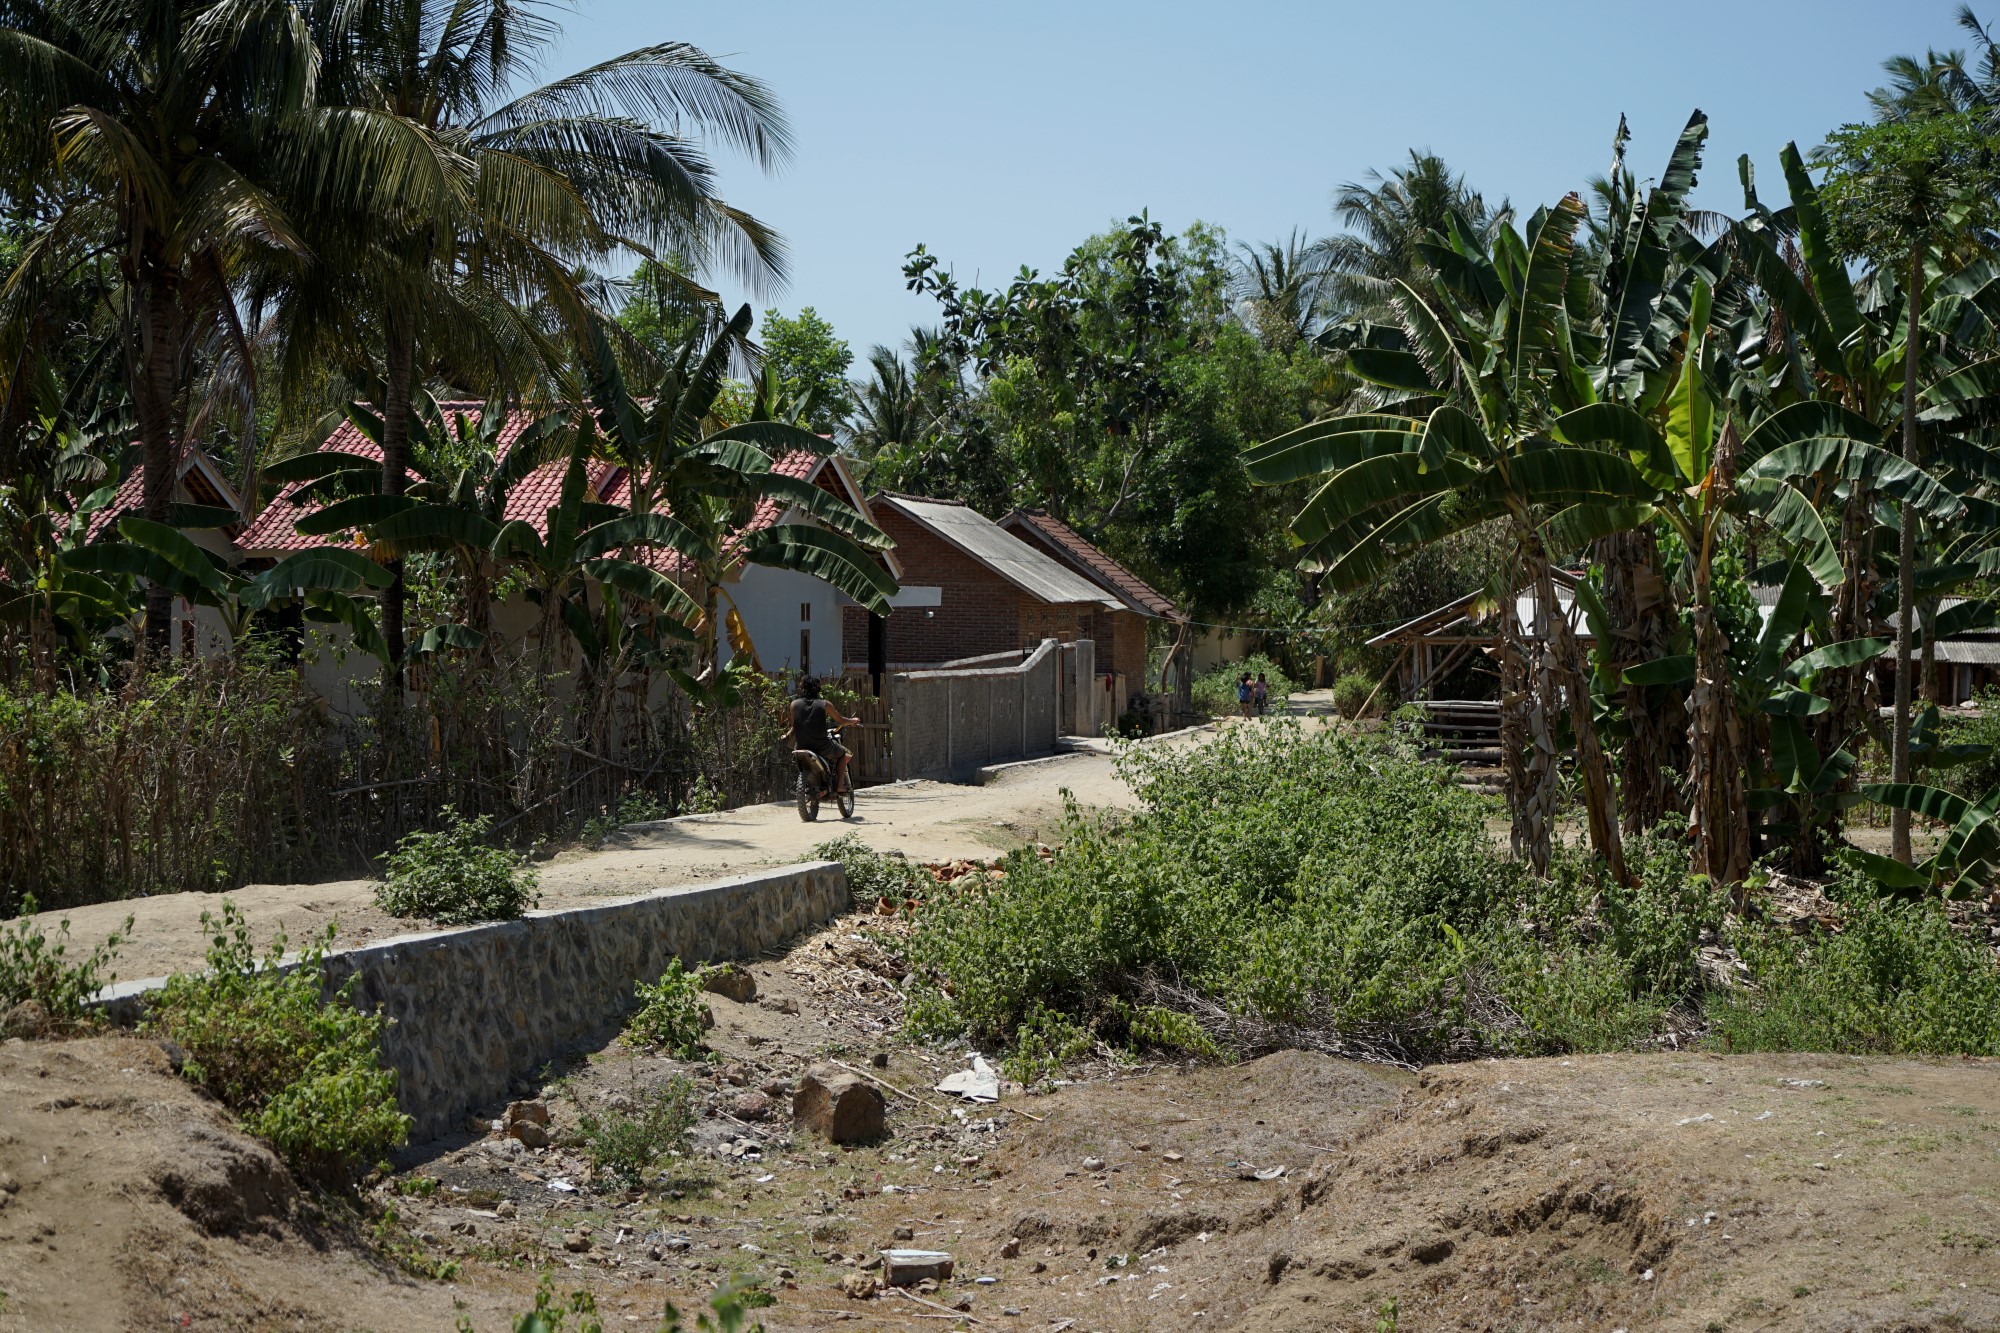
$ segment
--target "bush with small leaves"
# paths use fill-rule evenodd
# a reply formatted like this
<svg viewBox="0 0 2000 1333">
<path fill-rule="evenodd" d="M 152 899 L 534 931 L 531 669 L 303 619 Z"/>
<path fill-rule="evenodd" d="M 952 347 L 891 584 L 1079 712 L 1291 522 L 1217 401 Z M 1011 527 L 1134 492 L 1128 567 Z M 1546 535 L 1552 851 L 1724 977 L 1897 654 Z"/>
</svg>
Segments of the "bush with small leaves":
<svg viewBox="0 0 2000 1333">
<path fill-rule="evenodd" d="M 638 983 L 635 990 L 640 1005 L 626 1022 L 623 1038 L 630 1045 L 664 1048 L 680 1059 L 697 1059 L 701 1054 L 701 1038 L 710 1021 L 700 995 L 698 974 L 684 970 L 678 958 L 671 960 L 665 973 L 654 984 Z"/>
<path fill-rule="evenodd" d="M 839 861 L 844 868 L 850 892 L 858 904 L 885 897 L 898 901 L 920 895 L 932 885 L 930 876 L 907 858 L 875 852 L 857 835 L 851 833 L 816 846 L 809 852 L 813 859 Z"/>
<path fill-rule="evenodd" d="M 1856 1053 L 1992 1056 L 2000 1053 L 2000 973 L 1985 942 L 1960 936 L 1938 899 L 1908 902 L 1882 898 L 1864 873 L 1844 869 L 1827 889 L 1842 905 L 1841 931 L 1799 936 L 1769 924 L 1744 924 L 1733 939 L 1750 972 L 1751 985 L 1719 996 L 1709 1006 L 1714 1045 L 1737 1051 L 1799 1050 Z"/>
<path fill-rule="evenodd" d="M 1336 679 L 1332 687 L 1332 698 L 1335 709 L 1342 718 L 1353 719 L 1360 716 L 1364 707 L 1375 709 L 1387 696 L 1386 691 L 1377 694 L 1378 681 L 1369 675 L 1357 672 L 1344 674 Z"/>
<path fill-rule="evenodd" d="M 576 1140 L 597 1175 L 626 1187 L 638 1187 L 659 1163 L 686 1152 L 690 1132 L 697 1117 L 694 1082 L 685 1076 L 676 1076 L 665 1085 L 640 1094 L 632 1111 L 585 1112 L 580 1118 Z"/>
<path fill-rule="evenodd" d="M 390 915 L 408 919 L 429 919 L 449 926 L 515 919 L 539 901 L 536 894 L 537 876 L 519 853 L 487 843 L 493 823 L 489 815 L 465 821 L 450 806 L 443 811 L 446 827 L 438 831 L 418 831 L 404 836 L 388 859 L 386 877 L 374 893 L 376 905 Z"/>
<path fill-rule="evenodd" d="M 23 918 L 0 930 L 0 1017 L 18 1005 L 31 1001 L 43 1007 L 51 1031 L 68 1031 L 86 1025 L 89 1020 L 88 1002 L 103 987 L 116 979 L 110 967 L 126 934 L 131 931 L 135 919 L 128 915 L 121 928 L 81 958 L 70 956 L 69 920 L 61 920 L 52 938 L 38 925 L 25 919 L 38 910 L 31 894 L 22 903 Z"/>
<path fill-rule="evenodd" d="M 396 1074 L 380 1065 L 380 1035 L 387 1019 L 355 1009 L 351 997 L 358 975 L 328 997 L 322 967 L 334 927 L 309 941 L 294 964 L 283 964 L 286 940 L 281 932 L 260 959 L 247 922 L 233 903 L 225 901 L 220 918 L 204 911 L 201 923 L 212 932 L 204 972 L 173 975 L 149 1002 L 144 1030 L 174 1041 L 186 1055 L 181 1074 L 235 1112 L 250 1131 L 267 1140 L 302 1174 L 329 1183 L 345 1183 L 356 1165 L 374 1160 L 406 1139 L 412 1122 L 396 1106 Z"/>
</svg>

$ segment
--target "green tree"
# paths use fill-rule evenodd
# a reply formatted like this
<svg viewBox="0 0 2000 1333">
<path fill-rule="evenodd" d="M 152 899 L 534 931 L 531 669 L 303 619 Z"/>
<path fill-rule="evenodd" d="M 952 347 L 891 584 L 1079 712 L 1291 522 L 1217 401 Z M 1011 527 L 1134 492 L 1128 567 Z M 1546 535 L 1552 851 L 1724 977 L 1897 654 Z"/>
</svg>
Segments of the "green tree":
<svg viewBox="0 0 2000 1333">
<path fill-rule="evenodd" d="M 1829 173 L 1820 194 L 1826 206 L 1830 242 L 1841 252 L 1898 278 L 1904 294 L 1901 405 L 1903 457 L 1914 467 L 1920 460 L 1917 396 L 1924 351 L 1923 312 L 1930 264 L 1958 265 L 1985 247 L 1986 233 L 1996 220 L 1995 191 L 2000 185 L 2000 162 L 1991 141 L 1972 112 L 1954 113 L 1843 128 L 1831 135 L 1814 160 Z M 1900 514 L 1892 781 L 1901 784 L 1910 779 L 1911 649 L 1916 607 L 1916 555 L 1918 515 L 1907 501 Z M 1892 818 L 1892 851 L 1898 861 L 1912 862 L 1908 811 L 1898 807 Z"/>
<path fill-rule="evenodd" d="M 1387 172 L 1371 171 L 1363 182 L 1344 182 L 1334 195 L 1334 214 L 1346 231 L 1320 242 L 1325 278 L 1325 296 L 1336 318 L 1389 318 L 1396 282 L 1416 280 L 1425 268 L 1421 247 L 1437 235 L 1446 233 L 1455 214 L 1475 232 L 1489 228 L 1508 208 L 1489 208 L 1482 195 L 1434 154 L 1411 149 L 1408 163 Z"/>
<path fill-rule="evenodd" d="M 1310 242 L 1295 228 L 1284 242 L 1237 243 L 1238 258 L 1233 276 L 1234 294 L 1243 307 L 1245 323 L 1268 345 L 1283 352 L 1313 337 L 1323 320 L 1323 298 L 1328 274 L 1324 243 Z"/>
<path fill-rule="evenodd" d="M 40 217 L 0 296 L 0 340 L 17 344 L 35 326 L 25 313 L 41 306 L 67 273 L 93 253 L 116 255 L 118 339 L 146 469 L 142 512 L 154 523 L 167 522 L 194 404 L 188 398 L 197 346 L 215 340 L 243 365 L 251 361 L 230 288 L 245 264 L 284 253 L 301 258 L 307 251 L 282 200 L 308 172 L 341 189 L 357 184 L 359 163 L 332 151 L 338 126 L 313 100 L 317 48 L 287 0 L 0 0 L 0 94 L 9 110 L 0 120 L 0 192 L 16 200 L 59 195 L 62 204 Z M 146 594 L 145 639 L 158 651 L 170 633 L 170 594 L 156 585 Z M 397 181 L 381 181 L 380 198 L 395 200 Z"/>
<path fill-rule="evenodd" d="M 795 452 L 828 453 L 832 444 L 799 423 L 762 417 L 731 424 L 715 415 L 729 364 L 743 355 L 753 318 L 747 304 L 712 338 L 687 344 L 657 383 L 644 392 L 633 392 L 607 339 L 597 340 L 590 365 L 592 405 L 607 453 L 630 471 L 632 514 L 620 523 L 607 525 L 597 549 L 608 552 L 626 543 L 652 545 L 673 553 L 672 573 L 694 587 L 700 611 L 691 624 L 700 638 L 700 668 L 710 672 L 718 665 L 724 577 L 739 562 L 790 569 L 815 576 L 879 614 L 896 587 L 873 553 L 887 547 L 890 540 L 857 511 L 816 486 L 772 470 L 773 461 Z M 776 501 L 801 516 L 752 529 L 751 521 L 764 500 Z"/>
<path fill-rule="evenodd" d="M 844 428 L 855 407 L 854 392 L 846 377 L 854 357 L 848 344 L 837 336 L 831 324 L 808 305 L 795 317 L 786 317 L 770 309 L 763 316 L 762 341 L 766 367 L 774 371 L 790 399 L 800 406 L 802 423 L 818 434 L 831 435 Z"/>
<path fill-rule="evenodd" d="M 676 255 L 661 259 L 643 259 L 627 282 L 616 320 L 644 353 L 657 362 L 667 361 L 684 343 L 700 335 L 720 314 L 720 297 L 700 285 L 688 271 L 687 262 Z"/>
<path fill-rule="evenodd" d="M 314 346 L 380 349 L 356 368 L 383 420 L 381 494 L 399 497 L 408 486 L 413 400 L 424 378 L 490 356 L 557 369 L 563 359 L 545 324 L 581 343 L 602 315 L 585 271 L 637 246 L 682 256 L 693 270 L 733 264 L 747 276 L 774 276 L 782 271 L 782 243 L 763 223 L 724 202 L 702 140 L 717 142 L 769 167 L 789 154 L 789 133 L 769 89 L 684 42 L 647 45 L 517 94 L 562 32 L 544 0 L 316 0 L 309 11 L 323 51 L 322 95 L 350 108 L 357 135 L 378 148 L 386 177 L 435 181 L 434 207 L 384 210 L 363 194 L 318 199 L 329 229 L 364 242 L 359 250 L 342 243 L 343 262 L 293 276 L 291 364 L 302 372 Z M 403 585 L 400 577 L 384 597 L 383 628 L 395 673 L 403 655 Z M 300 334 L 322 329 L 318 344 Z"/>
</svg>

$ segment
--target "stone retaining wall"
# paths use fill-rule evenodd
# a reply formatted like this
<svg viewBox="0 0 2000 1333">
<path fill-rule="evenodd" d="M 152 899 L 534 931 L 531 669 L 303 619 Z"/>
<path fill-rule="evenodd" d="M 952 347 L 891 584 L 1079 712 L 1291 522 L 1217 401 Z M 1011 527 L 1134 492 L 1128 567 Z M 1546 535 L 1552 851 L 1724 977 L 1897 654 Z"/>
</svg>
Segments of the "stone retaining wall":
<svg viewBox="0 0 2000 1333">
<path fill-rule="evenodd" d="M 844 871 L 836 862 L 814 862 L 577 909 L 531 913 L 520 920 L 402 937 L 331 955 L 324 965 L 330 988 L 359 973 L 355 1002 L 394 1019 L 383 1039 L 383 1060 L 399 1074 L 399 1102 L 416 1122 L 411 1138 L 417 1143 L 455 1131 L 469 1109 L 505 1100 L 510 1083 L 595 1035 L 633 1007 L 635 982 L 656 980 L 676 956 L 686 964 L 752 956 L 834 917 L 851 902 Z M 135 1015 L 144 993 L 163 983 L 157 979 L 114 986 L 99 999 L 116 1014 Z"/>
</svg>

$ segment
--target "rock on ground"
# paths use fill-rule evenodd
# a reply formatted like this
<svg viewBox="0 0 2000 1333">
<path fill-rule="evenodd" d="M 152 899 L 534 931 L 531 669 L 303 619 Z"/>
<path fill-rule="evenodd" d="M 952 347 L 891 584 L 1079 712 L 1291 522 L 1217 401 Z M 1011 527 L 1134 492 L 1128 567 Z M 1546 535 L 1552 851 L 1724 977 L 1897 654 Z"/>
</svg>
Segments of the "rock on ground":
<svg viewBox="0 0 2000 1333">
<path fill-rule="evenodd" d="M 809 1068 L 793 1097 L 793 1116 L 796 1129 L 809 1131 L 838 1144 L 867 1143 L 882 1137 L 885 1127 L 886 1103 L 881 1092 L 860 1077 L 835 1065 L 817 1064 Z"/>
</svg>

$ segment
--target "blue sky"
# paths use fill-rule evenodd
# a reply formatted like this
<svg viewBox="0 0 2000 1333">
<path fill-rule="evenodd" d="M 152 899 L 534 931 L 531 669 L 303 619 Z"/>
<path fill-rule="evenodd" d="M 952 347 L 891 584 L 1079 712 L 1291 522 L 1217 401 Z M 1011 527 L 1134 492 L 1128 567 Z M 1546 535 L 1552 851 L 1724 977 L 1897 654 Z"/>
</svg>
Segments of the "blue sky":
<svg viewBox="0 0 2000 1333">
<path fill-rule="evenodd" d="M 1619 112 L 1632 122 L 1632 162 L 1642 177 L 1656 173 L 1693 106 L 1709 112 L 1712 131 L 1696 203 L 1737 211 L 1736 156 L 1751 153 L 1765 197 L 1783 199 L 1776 153 L 1789 138 L 1808 148 L 1830 127 L 1863 117 L 1885 55 L 1958 45 L 1954 0 L 1686 0 L 1670 6 L 1619 0 L 1531 0 L 1527 3 L 1093 3 L 924 4 L 766 0 L 671 8 L 649 0 L 576 0 L 550 75 L 656 40 L 688 40 L 773 85 L 795 127 L 796 160 L 774 177 L 724 157 L 724 193 L 785 233 L 793 253 L 792 282 L 766 299 L 724 282 L 724 295 L 792 311 L 811 304 L 863 355 L 873 342 L 901 343 L 912 323 L 933 321 L 934 305 L 902 290 L 901 257 L 920 240 L 968 281 L 1005 282 L 1022 263 L 1049 270 L 1084 236 L 1143 207 L 1176 231 L 1201 218 L 1244 240 L 1333 230 L 1328 201 L 1337 184 L 1398 163 L 1412 146 L 1433 149 L 1487 194 L 1527 207 L 1551 200 L 1605 169 Z"/>
</svg>

